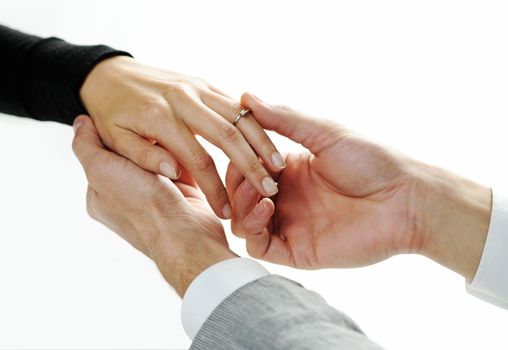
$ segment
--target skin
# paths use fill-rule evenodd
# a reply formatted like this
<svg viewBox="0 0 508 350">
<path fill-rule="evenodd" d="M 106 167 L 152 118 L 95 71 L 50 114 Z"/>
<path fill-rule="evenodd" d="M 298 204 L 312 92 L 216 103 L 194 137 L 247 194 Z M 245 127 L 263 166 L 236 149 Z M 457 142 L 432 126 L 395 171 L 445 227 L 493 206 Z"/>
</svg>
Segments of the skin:
<svg viewBox="0 0 508 350">
<path fill-rule="evenodd" d="M 158 69 L 144 65 L 129 57 L 118 56 L 101 61 L 89 74 L 80 90 L 81 100 L 92 118 L 103 142 L 110 149 L 132 161 L 142 168 L 172 179 L 178 179 L 183 169 L 188 169 L 203 192 L 215 213 L 222 218 L 230 218 L 231 209 L 226 192 L 211 157 L 196 139 L 195 135 L 201 136 L 222 150 L 261 194 L 272 195 L 277 192 L 277 186 L 261 163 L 260 158 L 273 170 L 281 170 L 284 166 L 282 158 L 264 131 L 253 118 L 243 117 L 235 127 L 231 123 L 243 108 L 239 103 L 201 79 Z"/>
<path fill-rule="evenodd" d="M 417 253 L 425 255 L 471 279 L 477 269 L 488 229 L 491 207 L 491 194 L 489 189 L 441 169 L 418 162 L 385 147 L 367 140 L 336 124 L 307 116 L 284 107 L 270 106 L 247 94 L 242 97 L 242 104 L 250 108 L 261 126 L 288 137 L 308 149 L 307 153 L 287 155 L 287 168 L 273 175 L 279 183 L 279 191 L 276 197 L 260 199 L 260 194 L 232 163 L 229 167 L 226 182 L 233 207 L 232 230 L 246 239 L 248 252 L 255 257 L 300 268 L 349 267 L 370 264 L 399 253 Z M 102 142 L 92 120 L 87 115 L 76 118 L 73 148 L 84 169 L 88 179 L 87 207 L 90 215 L 117 233 L 154 261 L 167 281 L 183 296 L 188 286 L 200 273 L 213 264 L 237 256 L 229 250 L 220 221 L 207 207 L 190 172 L 183 170 L 179 180 L 174 182 L 142 169 L 131 161 L 112 152 Z"/>
<path fill-rule="evenodd" d="M 232 232 L 246 239 L 247 250 L 251 256 L 272 262 L 307 269 L 334 267 L 356 267 L 375 263 L 400 253 L 416 253 L 424 255 L 472 280 L 479 263 L 488 230 L 491 208 L 491 193 L 490 189 L 446 171 L 417 161 L 377 143 L 372 142 L 333 122 L 313 118 L 285 107 L 267 105 L 251 94 L 243 94 L 241 103 L 252 110 L 254 116 L 263 128 L 274 131 L 304 146 L 309 151 L 299 154 L 289 154 L 285 157 L 286 169 L 272 175 L 278 183 L 279 192 L 273 198 L 262 198 L 257 190 L 246 181 L 234 164 L 230 164 L 226 177 L 226 186 L 233 207 Z"/>
<path fill-rule="evenodd" d="M 84 169 L 89 183 L 87 194 L 87 208 L 89 215 L 115 232 L 155 262 L 167 282 L 174 287 L 181 298 L 190 284 L 203 270 L 218 262 L 237 256 L 229 250 L 222 226 L 218 218 L 208 207 L 200 191 L 188 171 L 183 170 L 179 180 L 173 182 L 143 169 L 131 161 L 108 150 L 102 143 L 92 120 L 87 116 L 79 116 L 74 123 L 75 136 L 73 142 L 73 149 Z"/>
</svg>

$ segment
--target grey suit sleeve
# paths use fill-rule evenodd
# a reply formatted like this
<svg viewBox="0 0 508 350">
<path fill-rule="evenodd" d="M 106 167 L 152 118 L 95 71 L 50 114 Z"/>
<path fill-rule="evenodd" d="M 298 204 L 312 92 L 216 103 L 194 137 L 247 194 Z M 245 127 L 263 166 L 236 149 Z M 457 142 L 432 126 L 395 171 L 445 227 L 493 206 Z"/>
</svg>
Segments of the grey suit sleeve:
<svg viewBox="0 0 508 350">
<path fill-rule="evenodd" d="M 234 350 L 249 349 L 320 349 L 376 350 L 383 349 L 371 341 L 349 317 L 341 312 L 329 306 L 321 296 L 304 288 L 299 284 L 280 276 L 270 275 L 254 281 L 240 288 L 227 298 L 217 307 L 206 321 L 194 339 L 191 349 L 230 349 Z"/>
</svg>

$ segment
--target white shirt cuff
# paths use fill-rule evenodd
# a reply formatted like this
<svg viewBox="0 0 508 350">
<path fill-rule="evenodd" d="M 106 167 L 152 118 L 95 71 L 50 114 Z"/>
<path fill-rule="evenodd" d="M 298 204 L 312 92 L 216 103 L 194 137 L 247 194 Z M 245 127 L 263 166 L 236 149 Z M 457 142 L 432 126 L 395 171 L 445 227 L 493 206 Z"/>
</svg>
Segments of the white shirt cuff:
<svg viewBox="0 0 508 350">
<path fill-rule="evenodd" d="M 466 284 L 466 288 L 469 293 L 488 302 L 504 308 L 508 308 L 508 199 L 497 195 L 493 190 L 492 195 L 492 211 L 489 229 L 480 263 L 474 278 L 470 284 Z"/>
<path fill-rule="evenodd" d="M 198 275 L 196 279 L 189 286 L 184 296 L 182 306 L 182 322 L 184 329 L 189 337 L 193 339 L 201 327 L 219 304 L 235 291 L 245 285 L 253 281 L 270 274 L 264 267 L 254 260 L 245 258 L 233 258 L 218 263 L 210 267 Z"/>
</svg>

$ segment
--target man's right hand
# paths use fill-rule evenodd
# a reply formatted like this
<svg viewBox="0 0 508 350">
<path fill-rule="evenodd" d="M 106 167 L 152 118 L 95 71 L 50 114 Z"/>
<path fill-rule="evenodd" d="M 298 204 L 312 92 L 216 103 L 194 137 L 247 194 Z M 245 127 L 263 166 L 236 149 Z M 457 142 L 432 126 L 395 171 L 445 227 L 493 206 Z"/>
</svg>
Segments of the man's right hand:
<svg viewBox="0 0 508 350">
<path fill-rule="evenodd" d="M 288 166 L 278 174 L 274 174 L 279 187 L 279 193 L 271 199 L 266 198 L 259 201 L 259 194 L 231 163 L 226 179 L 228 193 L 233 206 L 232 231 L 245 238 L 250 255 L 269 261 L 308 269 L 328 267 L 353 267 L 375 263 L 396 254 L 413 252 L 426 255 L 471 279 L 474 275 L 481 256 L 490 217 L 491 195 L 489 189 L 445 171 L 416 161 L 383 146 L 365 139 L 347 129 L 332 122 L 316 119 L 287 108 L 268 105 L 248 93 L 242 97 L 242 104 L 252 110 L 254 116 L 261 126 L 287 137 L 307 148 L 309 152 L 301 154 L 288 154 L 285 160 Z"/>
<path fill-rule="evenodd" d="M 90 216 L 104 224 L 154 261 L 165 278 L 176 290 L 181 297 L 190 283 L 201 272 L 213 264 L 237 256 L 229 250 L 222 225 L 217 217 L 207 206 L 201 192 L 188 172 L 183 171 L 179 180 L 174 183 L 141 168 L 129 160 L 107 150 L 102 143 L 91 119 L 86 116 L 80 116 L 74 122 L 75 134 L 73 145 L 74 152 L 84 168 L 89 183 L 87 195 L 87 208 Z"/>
</svg>

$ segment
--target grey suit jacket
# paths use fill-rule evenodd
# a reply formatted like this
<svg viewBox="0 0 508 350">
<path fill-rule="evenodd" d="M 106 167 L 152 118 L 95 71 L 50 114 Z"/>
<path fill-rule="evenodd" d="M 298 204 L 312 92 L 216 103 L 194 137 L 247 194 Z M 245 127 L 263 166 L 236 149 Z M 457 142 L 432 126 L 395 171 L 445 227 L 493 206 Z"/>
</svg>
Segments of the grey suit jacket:
<svg viewBox="0 0 508 350">
<path fill-rule="evenodd" d="M 227 298 L 217 307 L 206 321 L 196 336 L 190 349 L 229 349 L 233 350 L 252 349 L 305 349 L 320 350 L 343 349 L 354 350 L 358 349 L 375 350 L 383 349 L 371 341 L 349 317 L 341 312 L 329 306 L 321 296 L 304 288 L 299 284 L 280 276 L 270 275 L 254 281 L 240 288 Z"/>
</svg>

